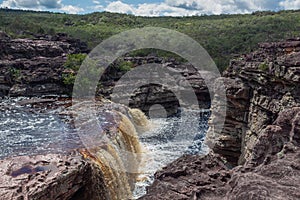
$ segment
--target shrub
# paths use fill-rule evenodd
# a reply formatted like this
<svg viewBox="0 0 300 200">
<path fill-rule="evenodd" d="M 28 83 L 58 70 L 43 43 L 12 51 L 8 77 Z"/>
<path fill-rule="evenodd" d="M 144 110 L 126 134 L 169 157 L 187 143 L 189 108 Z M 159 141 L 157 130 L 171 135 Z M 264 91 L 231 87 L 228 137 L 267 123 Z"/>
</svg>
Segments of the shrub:
<svg viewBox="0 0 300 200">
<path fill-rule="evenodd" d="M 132 62 L 128 61 L 125 61 L 121 62 L 118 66 L 119 70 L 123 71 L 121 72 L 126 72 L 131 70 L 134 66 L 134 64 Z"/>
<path fill-rule="evenodd" d="M 265 62 L 261 63 L 259 66 L 259 70 L 264 71 L 264 72 L 268 71 L 269 67 L 267 63 Z"/>
<path fill-rule="evenodd" d="M 14 80 L 15 82 L 17 78 L 18 79 L 21 75 L 21 70 L 19 69 L 14 68 L 10 68 L 10 74 L 11 76 Z"/>
<path fill-rule="evenodd" d="M 78 71 L 79 70 L 82 63 L 86 58 L 88 56 L 85 54 L 69 54 L 67 57 L 67 61 L 65 62 L 64 67 L 66 69 L 71 69 L 72 72 L 64 73 L 62 76 L 64 85 L 73 85 L 76 79 L 76 75 Z"/>
</svg>

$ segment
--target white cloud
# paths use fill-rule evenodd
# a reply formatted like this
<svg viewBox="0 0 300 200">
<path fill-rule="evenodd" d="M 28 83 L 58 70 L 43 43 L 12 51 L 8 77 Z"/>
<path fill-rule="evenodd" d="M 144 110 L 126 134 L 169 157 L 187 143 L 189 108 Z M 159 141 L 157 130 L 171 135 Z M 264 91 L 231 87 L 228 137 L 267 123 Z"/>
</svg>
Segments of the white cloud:
<svg viewBox="0 0 300 200">
<path fill-rule="evenodd" d="M 39 11 L 53 9 L 59 11 L 61 11 L 72 14 L 76 14 L 84 11 L 84 9 L 77 6 L 71 5 L 66 5 L 62 4 L 61 0 L 4 0 L 0 6 L 1 7 L 5 7 L 17 9 L 26 9 L 37 10 Z"/>
<path fill-rule="evenodd" d="M 111 2 L 103 9 L 106 11 L 110 12 L 125 13 L 132 14 L 140 16 L 182 16 L 193 15 L 197 14 L 196 11 L 190 11 L 183 8 L 174 7 L 169 5 L 165 3 L 145 3 L 136 5 L 132 5 L 124 3 L 120 1 L 114 1 L 116 2 Z"/>
<path fill-rule="evenodd" d="M 254 11 L 263 10 L 273 10 L 277 7 L 276 4 L 278 5 L 278 0 L 209 0 L 211 1 L 203 0 L 165 0 L 166 4 L 176 7 L 184 8 L 188 10 L 192 9 L 196 9 L 199 13 L 206 14 L 211 14 L 244 13 L 249 13 Z"/>
<path fill-rule="evenodd" d="M 79 13 L 84 11 L 84 9 L 76 6 L 70 5 L 66 5 L 64 6 L 59 10 L 66 12 L 66 13 L 75 14 Z"/>
<path fill-rule="evenodd" d="M 161 0 L 162 2 L 151 3 L 131 4 L 125 3 L 121 0 L 109 0 L 104 1 L 96 0 L 91 0 L 89 6 L 84 9 L 78 5 L 70 4 L 72 5 L 64 5 L 61 0 L 3 0 L 2 4 L 0 4 L 0 7 L 16 8 L 38 10 L 46 10 L 53 9 L 56 11 L 61 11 L 69 13 L 78 13 L 86 11 L 103 11 L 133 14 L 141 16 L 187 16 L 207 14 L 225 14 L 246 13 L 250 13 L 255 11 L 287 9 L 300 9 L 300 0 Z M 101 3 L 105 1 L 105 5 Z"/>
<path fill-rule="evenodd" d="M 285 9 L 292 9 L 297 10 L 295 9 L 300 9 L 300 0 L 286 0 L 279 3 L 279 5 L 283 7 Z"/>
<path fill-rule="evenodd" d="M 278 2 L 281 0 L 209 0 L 211 1 L 203 0 L 166 0 L 160 3 L 146 3 L 134 5 L 124 3 L 119 0 L 118 1 L 110 2 L 106 8 L 104 8 L 105 11 L 122 13 L 126 13 L 133 14 L 141 16 L 186 16 L 206 14 L 223 14 L 246 13 L 250 13 L 254 11 L 263 10 L 274 10 L 279 7 Z"/>
<path fill-rule="evenodd" d="M 93 0 L 93 3 L 95 4 L 99 4 L 101 3 L 97 0 Z"/>
<path fill-rule="evenodd" d="M 61 0 L 4 0 L 0 6 L 3 7 L 13 8 L 34 9 L 43 9 L 41 8 L 50 9 L 57 9 L 62 7 Z"/>
<path fill-rule="evenodd" d="M 159 3 L 161 4 L 140 4 L 135 8 L 133 8 L 134 12 L 135 15 L 144 16 L 184 16 L 193 15 L 197 14 L 197 11 L 195 9 L 194 11 L 188 10 L 181 8 L 170 6 L 164 3 Z"/>
<path fill-rule="evenodd" d="M 132 5 L 126 4 L 120 1 L 117 1 L 109 3 L 105 9 L 105 11 L 111 12 L 126 13 L 134 14 L 134 12 L 135 8 Z"/>
</svg>

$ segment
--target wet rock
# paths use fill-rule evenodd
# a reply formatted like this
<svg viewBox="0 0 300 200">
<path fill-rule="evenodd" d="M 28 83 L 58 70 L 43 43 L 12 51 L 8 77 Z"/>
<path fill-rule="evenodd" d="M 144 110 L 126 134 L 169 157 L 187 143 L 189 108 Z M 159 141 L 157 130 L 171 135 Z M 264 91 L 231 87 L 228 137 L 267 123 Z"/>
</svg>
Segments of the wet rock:
<svg viewBox="0 0 300 200">
<path fill-rule="evenodd" d="M 131 198 L 141 161 L 141 156 L 142 149 L 136 134 L 144 132 L 149 124 L 148 120 L 144 114 L 139 110 L 129 108 L 120 104 L 116 104 L 104 99 L 100 99 L 96 102 L 92 101 L 77 102 L 72 105 L 70 99 L 57 98 L 37 98 L 27 99 L 17 102 L 18 108 L 29 112 L 48 112 L 54 114 L 60 114 L 70 126 L 77 128 L 82 132 L 72 133 L 77 135 L 78 143 L 73 146 L 66 147 L 64 151 L 56 150 L 55 144 L 51 145 L 47 150 L 53 152 L 53 154 L 30 156 L 14 157 L 4 159 L 0 161 L 0 194 L 1 198 L 16 199 L 55 200 L 53 199 L 68 200 L 104 200 L 108 199 L 112 200 L 127 199 Z M 96 114 L 96 119 L 92 120 L 88 109 L 92 109 Z M 126 156 L 121 153 L 127 152 Z M 34 155 L 40 153 L 36 151 Z M 96 127 L 93 122 L 97 123 Z"/>
</svg>

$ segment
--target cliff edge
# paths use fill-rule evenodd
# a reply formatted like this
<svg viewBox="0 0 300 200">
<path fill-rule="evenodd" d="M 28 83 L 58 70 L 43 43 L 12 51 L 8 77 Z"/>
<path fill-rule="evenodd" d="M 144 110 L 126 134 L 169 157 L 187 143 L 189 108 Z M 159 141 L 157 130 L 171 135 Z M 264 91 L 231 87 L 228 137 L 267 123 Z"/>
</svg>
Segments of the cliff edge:
<svg viewBox="0 0 300 200">
<path fill-rule="evenodd" d="M 210 154 L 206 156 L 184 156 L 155 174 L 155 183 L 147 189 L 148 194 L 140 199 L 226 199 L 230 200 L 265 199 L 299 199 L 300 176 L 300 120 L 300 93 L 298 85 L 300 80 L 300 38 L 286 41 L 260 44 L 258 50 L 235 60 L 231 61 L 229 68 L 224 72 L 224 76 L 215 84 L 215 90 L 221 89 L 220 82 L 225 83 L 227 98 L 227 113 L 224 128 L 218 133 L 213 134 L 213 127 L 220 116 L 214 110 L 223 103 L 214 102 L 210 122 L 211 127 L 207 134 L 207 139 L 212 149 Z M 214 98 L 213 101 L 223 101 L 219 98 Z"/>
</svg>

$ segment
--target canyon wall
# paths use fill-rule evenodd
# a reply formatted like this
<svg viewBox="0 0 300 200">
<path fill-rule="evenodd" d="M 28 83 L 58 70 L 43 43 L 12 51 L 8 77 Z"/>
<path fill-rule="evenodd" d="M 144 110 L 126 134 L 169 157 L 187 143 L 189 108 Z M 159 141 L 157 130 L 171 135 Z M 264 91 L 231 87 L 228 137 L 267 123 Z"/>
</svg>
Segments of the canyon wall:
<svg viewBox="0 0 300 200">
<path fill-rule="evenodd" d="M 220 83 L 224 83 L 226 89 L 227 101 L 216 95 L 213 100 L 212 115 L 210 121 L 210 129 L 207 134 L 207 141 L 212 149 L 209 155 L 203 156 L 184 156 L 155 174 L 155 180 L 152 186 L 147 188 L 147 194 L 140 199 L 188 199 L 243 200 L 262 199 L 295 200 L 300 198 L 299 188 L 300 184 L 300 130 L 299 84 L 300 78 L 300 38 L 286 41 L 260 44 L 258 50 L 235 60 L 231 61 L 229 68 L 225 71 L 224 76 L 218 80 L 215 85 L 216 91 L 222 88 Z M 218 107 L 223 105 L 227 103 L 227 113 L 224 128 L 219 133 L 214 133 L 214 126 L 218 126 L 219 117 Z"/>
<path fill-rule="evenodd" d="M 258 50 L 231 62 L 229 68 L 225 71 L 222 79 L 225 84 L 227 95 L 227 113 L 225 125 L 221 132 L 214 134 L 217 138 L 212 139 L 214 144 L 213 149 L 216 152 L 226 157 L 232 161 L 241 164 L 248 160 L 252 152 L 253 146 L 258 140 L 262 131 L 268 125 L 273 123 L 281 111 L 291 108 L 296 107 L 300 105 L 300 39 L 293 39 L 284 42 L 264 43 L 260 44 Z M 213 114 L 211 122 L 212 126 L 211 131 L 213 131 L 213 122 L 218 120 L 218 115 Z M 218 83 L 215 88 L 218 89 Z M 212 135 L 208 132 L 208 136 Z"/>
<path fill-rule="evenodd" d="M 104 95 L 108 100 L 112 98 L 117 101 L 125 97 L 129 97 L 129 107 L 138 108 L 148 115 L 151 107 L 156 104 L 163 106 L 169 116 L 177 114 L 181 105 L 179 101 L 180 96 L 176 96 L 175 91 L 179 91 L 182 96 L 187 95 L 190 93 L 194 93 L 199 103 L 199 107 L 202 109 L 209 109 L 211 101 L 209 91 L 204 79 L 202 76 L 206 76 L 207 80 L 212 80 L 211 82 L 216 78 L 212 73 L 205 71 L 200 72 L 192 65 L 188 63 L 183 63 L 171 58 L 164 58 L 153 56 L 148 56 L 144 57 L 125 57 L 123 58 L 125 62 L 129 62 L 133 64 L 133 68 L 146 65 L 154 70 L 145 70 L 145 72 L 131 73 L 130 78 L 120 79 L 126 72 L 117 70 L 118 68 L 117 63 L 114 63 L 104 74 L 101 80 L 102 87 L 97 94 Z M 173 87 L 171 84 L 167 85 L 163 83 L 156 83 L 142 84 L 147 81 L 151 82 L 151 79 L 155 80 L 159 80 L 160 78 L 164 79 L 165 83 L 171 83 L 176 82 L 176 87 Z M 128 94 L 120 93 L 114 93 L 114 89 L 117 92 L 119 88 L 132 89 L 134 91 L 128 91 Z M 184 86 L 179 88 L 184 84 L 181 79 L 172 76 L 173 74 L 179 76 L 190 84 L 191 87 Z M 169 77 L 164 76 L 163 72 L 168 72 L 170 73 Z"/>
</svg>

